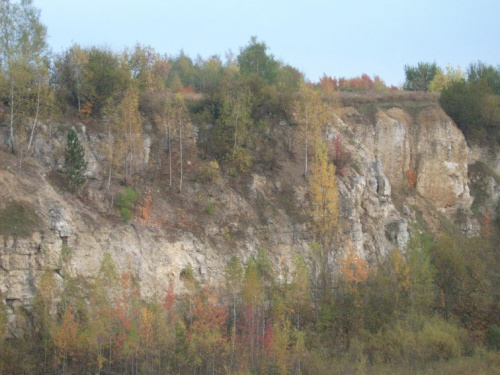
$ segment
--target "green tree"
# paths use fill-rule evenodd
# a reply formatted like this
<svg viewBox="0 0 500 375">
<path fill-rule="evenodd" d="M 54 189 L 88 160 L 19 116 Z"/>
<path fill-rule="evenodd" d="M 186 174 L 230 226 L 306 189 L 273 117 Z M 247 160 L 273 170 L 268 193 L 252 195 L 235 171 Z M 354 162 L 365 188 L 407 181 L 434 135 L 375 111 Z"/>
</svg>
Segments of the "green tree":
<svg viewBox="0 0 500 375">
<path fill-rule="evenodd" d="M 77 133 L 74 128 L 68 129 L 67 140 L 67 144 L 65 154 L 65 166 L 64 173 L 71 191 L 76 192 L 81 188 L 86 181 L 85 171 L 86 173 L 87 163 L 85 159 L 85 151 L 83 145 L 79 142 Z"/>
<path fill-rule="evenodd" d="M 74 44 L 67 50 L 55 57 L 52 79 L 56 87 L 57 95 L 62 102 L 66 102 L 72 105 L 76 105 L 80 114 L 82 105 L 82 101 L 89 100 L 83 97 L 83 89 L 85 69 L 86 65 L 88 62 L 88 51 L 77 44 Z"/>
<path fill-rule="evenodd" d="M 107 49 L 92 47 L 86 51 L 86 58 L 84 65 L 83 77 L 80 92 L 85 101 L 91 104 L 92 110 L 94 114 L 99 114 L 101 110 L 106 104 L 109 99 L 121 100 L 121 96 L 125 93 L 130 84 L 130 74 L 128 64 L 124 58 Z"/>
<path fill-rule="evenodd" d="M 36 81 L 40 86 L 43 82 L 36 79 L 39 70 L 44 68 L 47 64 L 48 47 L 46 42 L 47 34 L 46 28 L 40 21 L 40 11 L 34 7 L 32 0 L 24 0 L 19 3 L 12 3 L 8 0 L 0 0 L 0 73 L 6 82 L 0 94 L 2 101 L 7 102 L 10 110 L 9 117 L 9 145 L 12 152 L 16 153 L 15 127 L 20 125 L 23 115 L 37 107 L 37 98 L 31 94 L 37 92 Z"/>
<path fill-rule="evenodd" d="M 404 86 L 404 90 L 411 91 L 429 91 L 429 85 L 435 76 L 438 72 L 438 67 L 435 62 L 433 63 L 428 63 L 420 62 L 415 66 L 406 65 L 404 66 L 406 80 Z"/>
<path fill-rule="evenodd" d="M 295 254 L 293 261 L 292 281 L 290 285 L 288 305 L 295 316 L 295 326 L 298 331 L 301 329 L 302 320 L 307 313 L 308 309 L 311 304 L 310 293 L 310 287 L 309 268 L 304 258 L 301 254 Z"/>
<path fill-rule="evenodd" d="M 480 61 L 475 63 L 471 63 L 467 69 L 467 78 L 469 82 L 485 81 L 487 85 L 491 90 L 494 95 L 500 95 L 500 67 L 495 68 L 491 65 L 488 65 Z"/>
<path fill-rule="evenodd" d="M 281 64 L 275 59 L 273 55 L 269 55 L 266 53 L 267 47 L 264 42 L 258 42 L 256 36 L 252 36 L 248 45 L 241 49 L 240 53 L 237 57 L 238 64 L 240 71 L 243 75 L 251 75 L 255 74 L 268 84 L 272 84 L 276 83 Z"/>
<path fill-rule="evenodd" d="M 472 142 L 495 141 L 499 135 L 498 124 L 500 124 L 500 112 L 496 101 L 491 95 L 491 89 L 488 85 L 486 80 L 479 80 L 477 81 L 458 81 L 452 83 L 442 91 L 439 101 L 441 106 L 463 132 L 467 139 Z"/>
</svg>

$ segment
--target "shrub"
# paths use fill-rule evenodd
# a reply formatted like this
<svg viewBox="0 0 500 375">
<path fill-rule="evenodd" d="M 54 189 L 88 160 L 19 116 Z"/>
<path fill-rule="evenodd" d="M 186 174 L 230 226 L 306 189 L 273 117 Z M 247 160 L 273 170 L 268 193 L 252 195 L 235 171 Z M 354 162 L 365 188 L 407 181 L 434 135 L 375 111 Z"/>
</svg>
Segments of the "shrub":
<svg viewBox="0 0 500 375">
<path fill-rule="evenodd" d="M 408 183 L 410 187 L 415 188 L 418 178 L 417 173 L 412 169 L 408 169 L 407 172 Z"/>
<path fill-rule="evenodd" d="M 424 364 L 431 361 L 446 360 L 459 357 L 464 354 L 467 346 L 467 334 L 465 330 L 438 317 L 426 318 L 420 317 L 411 322 L 405 321 L 399 322 L 376 333 L 371 333 L 362 330 L 359 335 L 354 341 L 350 354 L 355 358 L 366 355 L 372 363 Z"/>
<path fill-rule="evenodd" d="M 236 175 L 239 173 L 245 174 L 249 171 L 253 163 L 253 157 L 249 151 L 243 147 L 237 146 L 232 154 L 228 159 L 229 163 L 232 168 L 232 175 Z"/>
<path fill-rule="evenodd" d="M 487 341 L 490 347 L 495 350 L 500 350 L 500 328 L 496 325 L 489 325 L 487 329 L 486 336 Z"/>
<path fill-rule="evenodd" d="M 206 212 L 211 215 L 213 215 L 215 212 L 215 205 L 212 203 L 210 203 L 206 208 Z"/>
<path fill-rule="evenodd" d="M 336 168 L 336 174 L 341 176 L 345 176 L 345 169 L 350 165 L 352 161 L 351 156 L 349 152 L 345 150 L 344 144 L 340 135 L 336 135 L 338 136 L 332 142 L 334 149 L 334 153 L 333 162 Z"/>
<path fill-rule="evenodd" d="M 134 206 L 135 201 L 140 198 L 140 194 L 130 187 L 125 187 L 125 194 L 119 194 L 116 204 L 125 222 L 128 222 L 131 218 L 132 213 L 131 210 Z"/>
<path fill-rule="evenodd" d="M 208 162 L 205 162 L 201 165 L 201 169 L 199 177 L 202 182 L 218 182 L 220 179 L 220 168 L 218 163 L 216 160 L 212 160 Z"/>
</svg>

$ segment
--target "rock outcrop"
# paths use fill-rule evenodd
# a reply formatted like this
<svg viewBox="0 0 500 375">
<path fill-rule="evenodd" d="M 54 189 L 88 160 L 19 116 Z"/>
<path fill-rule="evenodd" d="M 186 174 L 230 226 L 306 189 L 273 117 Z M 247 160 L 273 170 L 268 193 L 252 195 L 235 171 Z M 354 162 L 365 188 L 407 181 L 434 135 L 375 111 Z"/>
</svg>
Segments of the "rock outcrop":
<svg viewBox="0 0 500 375">
<path fill-rule="evenodd" d="M 48 268 L 61 277 L 68 275 L 89 279 L 95 276 L 104 254 L 109 253 L 121 271 L 130 271 L 137 275 L 144 295 L 162 295 L 169 282 L 174 282 L 178 291 L 182 291 L 181 272 L 189 264 L 201 281 L 217 282 L 223 277 L 225 264 L 231 255 L 238 254 L 244 260 L 257 253 L 258 247 L 266 247 L 278 270 L 290 264 L 294 251 L 307 255 L 313 237 L 307 224 L 308 206 L 306 181 L 300 175 L 301 166 L 288 161 L 274 174 L 256 173 L 237 186 L 222 184 L 202 190 L 196 181 L 187 185 L 185 194 L 193 204 L 209 204 L 217 209 L 215 215 L 203 214 L 203 207 L 193 215 L 184 217 L 186 210 L 175 205 L 177 198 L 167 196 L 154 208 L 162 215 L 163 225 L 152 225 L 148 220 L 136 220 L 128 224 L 106 215 L 107 207 L 103 202 L 106 174 L 99 151 L 99 134 L 86 135 L 80 130 L 91 165 L 89 176 L 91 183 L 83 201 L 58 190 L 49 181 L 49 172 L 60 165 L 63 143 L 60 139 L 42 134 L 35 139 L 35 158 L 28 163 L 22 173 L 16 176 L 17 162 L 13 156 L 3 152 L 0 159 L 0 198 L 3 202 L 26 201 L 41 217 L 44 229 L 24 238 L 0 235 L 0 287 L 8 303 L 12 320 L 16 311 L 22 304 L 29 304 L 41 273 Z M 338 177 L 340 224 L 330 262 L 335 266 L 342 255 L 351 247 L 370 262 L 386 254 L 396 246 L 404 250 L 408 243 L 415 210 L 420 199 L 448 215 L 453 215 L 457 208 L 467 211 L 471 204 L 468 185 L 467 168 L 468 149 L 463 135 L 438 106 L 432 106 L 423 110 L 414 118 L 398 107 L 377 112 L 373 123 L 353 108 L 343 108 L 327 130 L 331 140 L 340 135 L 352 159 L 344 175 Z M 155 157 L 151 150 L 151 137 L 144 137 L 144 165 L 153 163 Z M 416 178 L 413 188 L 408 180 L 408 171 L 415 172 Z M 417 197 L 404 201 L 405 190 Z M 404 196 L 398 206 L 394 202 L 394 196 Z"/>
</svg>

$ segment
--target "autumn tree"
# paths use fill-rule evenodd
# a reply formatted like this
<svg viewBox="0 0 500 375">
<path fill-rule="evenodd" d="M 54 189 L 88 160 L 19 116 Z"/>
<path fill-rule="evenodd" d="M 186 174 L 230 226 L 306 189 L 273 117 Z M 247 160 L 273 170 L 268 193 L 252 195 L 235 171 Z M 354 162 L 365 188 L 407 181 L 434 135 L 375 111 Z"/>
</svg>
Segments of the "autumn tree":
<svg viewBox="0 0 500 375">
<path fill-rule="evenodd" d="M 109 253 L 105 253 L 102 258 L 98 273 L 91 288 L 92 292 L 89 297 L 89 311 L 88 324 L 85 335 L 89 348 L 92 352 L 93 356 L 92 360 L 97 362 L 99 370 L 105 368 L 110 368 L 115 358 L 114 347 L 115 334 L 117 334 L 113 299 L 118 296 L 119 288 L 119 276 L 115 265 Z"/>
<path fill-rule="evenodd" d="M 309 268 L 303 256 L 299 254 L 295 254 L 293 261 L 292 279 L 290 284 L 288 300 L 291 312 L 295 315 L 295 319 L 292 320 L 297 330 L 300 331 L 303 317 L 307 312 L 308 308 L 311 304 L 310 293 L 310 281 Z"/>
<path fill-rule="evenodd" d="M 61 322 L 56 327 L 53 332 L 53 337 L 54 343 L 57 353 L 58 362 L 62 367 L 62 373 L 65 374 L 72 361 L 77 358 L 77 356 L 81 354 L 80 350 L 81 346 L 81 340 L 79 336 L 79 323 L 70 305 L 68 307 L 61 318 Z"/>
<path fill-rule="evenodd" d="M 157 53 L 151 46 L 144 46 L 140 44 L 136 44 L 133 48 L 124 52 L 124 54 L 130 68 L 132 74 L 132 78 L 136 83 L 141 94 L 145 94 L 162 93 L 165 89 L 166 80 L 172 67 L 167 57 Z"/>
<path fill-rule="evenodd" d="M 328 156 L 326 146 L 319 140 L 316 147 L 316 161 L 313 166 L 309 186 L 312 207 L 311 212 L 318 234 L 322 240 L 323 247 L 326 247 L 329 239 L 338 223 L 338 190 L 335 175 L 335 166 L 328 161 Z"/>
<path fill-rule="evenodd" d="M 210 290 L 210 286 L 206 285 L 194 300 L 193 305 L 190 312 L 193 317 L 193 322 L 189 328 L 190 353 L 193 359 L 194 365 L 205 373 L 209 372 L 214 373 L 217 368 L 221 368 L 227 355 L 228 347 L 225 332 L 226 321 L 228 316 L 227 308 L 226 304 L 220 304 L 218 300 L 218 296 Z"/>
<path fill-rule="evenodd" d="M 250 364 L 252 369 L 256 367 L 256 358 L 258 347 L 258 338 L 260 326 L 259 313 L 261 310 L 264 303 L 264 287 L 263 283 L 257 262 L 253 259 L 246 264 L 242 294 L 242 298 L 246 305 L 245 312 L 245 333 L 250 351 Z"/>
<path fill-rule="evenodd" d="M 179 164 L 179 192 L 182 191 L 184 168 L 184 156 L 187 140 L 190 136 L 190 132 L 192 127 L 188 111 L 183 98 L 182 94 L 176 94 L 175 97 L 169 99 L 167 103 L 167 117 L 166 121 L 169 134 L 169 141 L 170 139 L 170 125 L 171 123 L 171 128 L 176 134 L 178 138 Z M 170 177 L 172 174 L 171 164 L 170 165 Z M 171 163 L 171 154 L 169 150 L 170 162 Z M 170 178 L 170 185 L 172 182 L 171 177 Z M 169 142 L 169 148 L 170 150 L 170 140 Z"/>
<path fill-rule="evenodd" d="M 314 148 L 320 136 L 322 128 L 326 125 L 328 110 L 321 97 L 321 93 L 308 85 L 303 85 L 300 90 L 298 99 L 295 100 L 292 111 L 294 120 L 297 125 L 297 131 L 304 146 L 304 176 L 307 176 L 309 169 L 309 158 L 310 148 Z"/>
<path fill-rule="evenodd" d="M 351 291 L 357 290 L 359 283 L 366 281 L 370 270 L 367 263 L 355 250 L 351 249 L 347 254 L 346 257 L 340 260 L 340 270 L 347 284 L 347 288 Z"/>
<path fill-rule="evenodd" d="M 432 80 L 429 85 L 429 91 L 434 92 L 440 92 L 451 85 L 451 83 L 460 81 L 465 80 L 466 74 L 459 66 L 456 68 L 450 65 L 447 65 L 444 72 L 440 67 Z"/>
<path fill-rule="evenodd" d="M 133 89 L 129 89 L 118 106 L 114 108 L 111 102 L 110 107 L 106 110 L 109 115 L 109 125 L 108 134 L 112 139 L 109 145 L 110 149 L 108 152 L 111 163 L 109 165 L 113 164 L 118 168 L 122 169 L 124 178 L 127 183 L 130 183 L 133 173 L 138 169 L 140 160 L 142 159 L 142 120 L 139 112 L 138 103 L 138 95 L 137 91 Z M 109 172 L 110 177 L 112 172 Z"/>
<path fill-rule="evenodd" d="M 233 255 L 226 265 L 225 272 L 226 286 L 227 292 L 231 299 L 230 307 L 232 304 L 231 319 L 231 366 L 234 361 L 234 356 L 236 340 L 237 309 L 238 301 L 240 297 L 241 293 L 241 289 L 243 284 L 243 268 L 240 261 L 238 257 Z"/>
</svg>

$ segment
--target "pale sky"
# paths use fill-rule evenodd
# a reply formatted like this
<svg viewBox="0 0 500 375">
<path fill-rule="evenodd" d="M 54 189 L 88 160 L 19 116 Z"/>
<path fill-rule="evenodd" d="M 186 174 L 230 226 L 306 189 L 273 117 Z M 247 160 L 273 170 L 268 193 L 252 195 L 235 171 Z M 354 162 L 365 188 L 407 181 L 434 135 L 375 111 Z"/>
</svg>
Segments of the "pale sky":
<svg viewBox="0 0 500 375">
<path fill-rule="evenodd" d="M 419 61 L 434 62 L 443 67 L 449 64 L 463 68 L 478 60 L 496 66 L 500 65 L 500 0 L 238 0 L 138 0 L 34 0 L 34 5 L 42 10 L 42 22 L 48 27 L 49 43 L 56 54 L 76 43 L 85 46 L 106 46 L 118 51 L 139 43 L 153 47 L 156 51 L 175 56 L 181 50 L 194 59 L 199 55 L 205 58 L 215 54 L 223 58 L 230 49 L 236 56 L 254 35 L 267 44 L 269 53 L 300 70 L 312 81 L 316 81 L 324 73 L 333 76 L 350 78 L 365 73 L 371 76 L 377 74 L 388 84 L 398 85 L 404 81 L 404 64 L 416 65 Z"/>
</svg>

